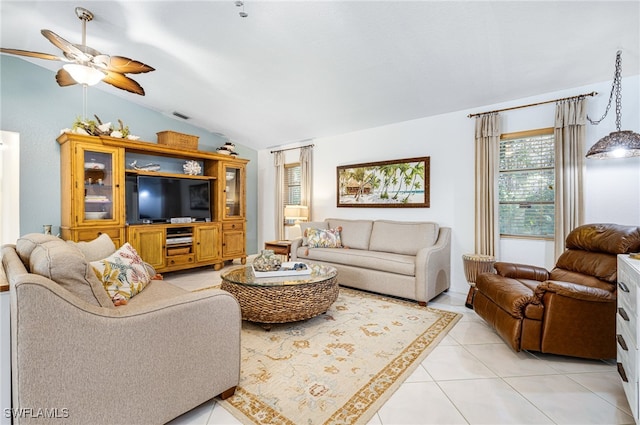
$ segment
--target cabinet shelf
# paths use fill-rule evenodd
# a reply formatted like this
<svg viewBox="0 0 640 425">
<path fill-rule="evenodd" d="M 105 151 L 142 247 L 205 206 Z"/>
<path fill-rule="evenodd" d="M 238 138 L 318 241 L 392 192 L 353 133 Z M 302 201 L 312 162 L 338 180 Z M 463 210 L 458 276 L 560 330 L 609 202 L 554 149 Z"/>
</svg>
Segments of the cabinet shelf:
<svg viewBox="0 0 640 425">
<path fill-rule="evenodd" d="M 200 175 L 192 175 L 176 173 L 172 173 L 159 171 L 150 171 L 130 169 L 126 169 L 125 172 L 130 175 L 158 176 L 166 177 L 179 178 L 184 178 L 196 180 L 216 180 L 216 176 Z"/>
</svg>

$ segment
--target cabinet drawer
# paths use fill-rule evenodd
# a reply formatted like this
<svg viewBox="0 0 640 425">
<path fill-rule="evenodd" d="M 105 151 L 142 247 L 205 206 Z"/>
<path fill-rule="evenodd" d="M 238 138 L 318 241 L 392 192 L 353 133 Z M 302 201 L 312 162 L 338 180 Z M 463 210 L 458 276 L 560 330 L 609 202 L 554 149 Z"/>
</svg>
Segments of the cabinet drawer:
<svg viewBox="0 0 640 425">
<path fill-rule="evenodd" d="M 629 380 L 638 381 L 638 367 L 637 363 L 638 357 L 638 350 L 633 345 L 632 338 L 626 328 L 616 329 L 617 358 L 619 362 L 623 363 Z"/>
<path fill-rule="evenodd" d="M 167 267 L 171 266 L 178 265 L 192 264 L 195 262 L 195 258 L 193 254 L 189 254 L 191 255 L 175 255 L 167 257 L 166 262 Z"/>
<path fill-rule="evenodd" d="M 244 230 L 245 223 L 243 222 L 226 222 L 222 223 L 222 229 L 223 231 L 230 230 Z"/>
<path fill-rule="evenodd" d="M 122 233 L 120 228 L 102 228 L 98 229 L 87 229 L 77 230 L 77 237 L 79 241 L 90 241 L 98 237 L 102 234 L 106 234 L 110 236 L 113 240 L 120 240 Z"/>
<path fill-rule="evenodd" d="M 628 343 L 635 348 L 640 348 L 637 336 L 637 317 L 636 310 L 632 307 L 618 300 L 616 319 L 616 329 L 619 334 L 623 328 L 629 336 Z"/>
<path fill-rule="evenodd" d="M 633 417 L 636 418 L 638 417 L 638 399 L 639 389 L 638 382 L 634 380 L 631 380 L 627 372 L 628 364 L 622 363 L 618 360 L 617 368 L 625 395 L 630 406 Z M 623 375 L 626 375 L 627 380 L 625 381 Z"/>
</svg>

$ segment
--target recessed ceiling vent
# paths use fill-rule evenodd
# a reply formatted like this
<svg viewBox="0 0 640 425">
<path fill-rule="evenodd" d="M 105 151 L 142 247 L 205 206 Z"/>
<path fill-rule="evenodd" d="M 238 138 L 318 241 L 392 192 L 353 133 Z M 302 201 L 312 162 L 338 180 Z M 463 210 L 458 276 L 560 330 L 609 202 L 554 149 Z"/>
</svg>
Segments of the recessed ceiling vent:
<svg viewBox="0 0 640 425">
<path fill-rule="evenodd" d="M 182 119 L 186 120 L 190 119 L 190 117 L 178 112 L 174 111 L 173 114 L 175 116 Z"/>
</svg>

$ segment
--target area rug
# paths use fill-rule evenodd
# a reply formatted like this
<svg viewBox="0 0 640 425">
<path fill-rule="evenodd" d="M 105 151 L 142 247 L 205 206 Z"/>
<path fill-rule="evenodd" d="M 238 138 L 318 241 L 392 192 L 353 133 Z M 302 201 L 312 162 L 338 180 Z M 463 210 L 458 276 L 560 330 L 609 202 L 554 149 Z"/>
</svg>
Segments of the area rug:
<svg viewBox="0 0 640 425">
<path fill-rule="evenodd" d="M 460 314 L 420 306 L 415 303 L 349 289 L 341 288 L 338 299 L 326 313 L 309 320 L 287 324 L 274 325 L 269 332 L 255 324 L 243 321 L 241 340 L 241 380 L 234 396 L 217 402 L 244 424 L 294 425 L 345 424 L 366 424 L 402 383 L 419 365 L 460 318 Z"/>
</svg>

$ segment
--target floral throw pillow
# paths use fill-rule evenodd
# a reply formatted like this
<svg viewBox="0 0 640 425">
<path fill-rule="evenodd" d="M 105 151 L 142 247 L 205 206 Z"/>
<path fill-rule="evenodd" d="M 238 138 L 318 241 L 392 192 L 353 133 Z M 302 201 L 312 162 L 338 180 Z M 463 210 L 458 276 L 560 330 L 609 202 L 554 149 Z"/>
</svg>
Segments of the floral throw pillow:
<svg viewBox="0 0 640 425">
<path fill-rule="evenodd" d="M 340 233 L 343 228 L 339 227 L 335 229 L 324 229 L 310 228 L 306 229 L 306 235 L 308 242 L 308 248 L 342 248 L 341 235 Z"/>
<path fill-rule="evenodd" d="M 126 304 L 130 298 L 141 292 L 144 287 L 148 284 L 151 278 L 143 260 L 139 256 L 135 250 L 129 243 L 125 243 L 121 248 L 107 258 L 91 262 L 91 265 L 99 280 L 101 280 L 108 294 L 116 306 Z"/>
</svg>

